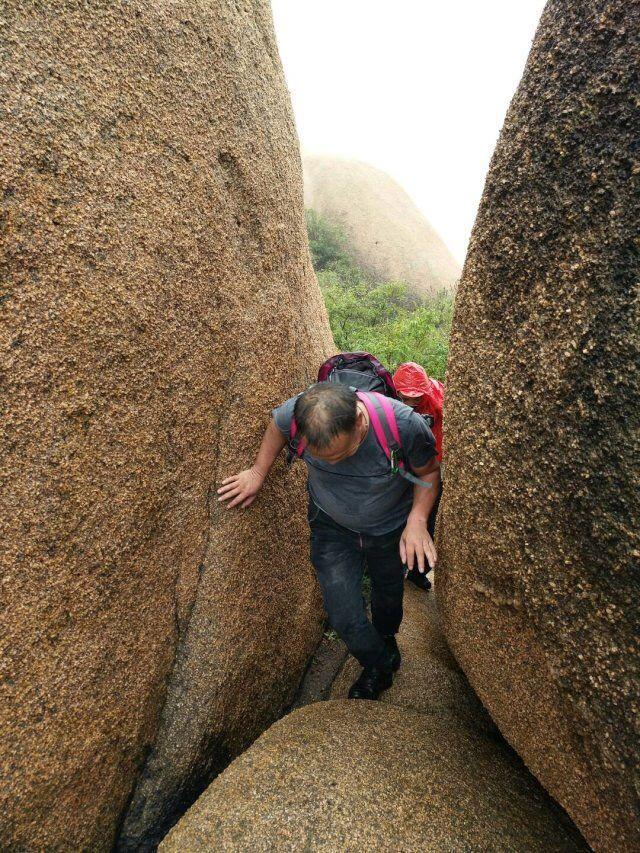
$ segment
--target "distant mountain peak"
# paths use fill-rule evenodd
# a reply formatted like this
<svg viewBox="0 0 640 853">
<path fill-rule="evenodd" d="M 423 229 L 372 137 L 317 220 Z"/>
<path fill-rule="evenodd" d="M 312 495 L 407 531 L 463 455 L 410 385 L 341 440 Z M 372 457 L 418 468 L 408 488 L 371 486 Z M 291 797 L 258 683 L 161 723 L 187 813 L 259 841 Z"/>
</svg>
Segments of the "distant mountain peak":
<svg viewBox="0 0 640 853">
<path fill-rule="evenodd" d="M 412 292 L 420 296 L 433 295 L 442 290 L 453 291 L 460 276 L 460 268 L 445 244 L 402 187 L 388 174 L 363 162 L 335 157 L 304 154 L 303 161 L 305 206 L 314 210 L 328 220 L 342 227 L 348 240 L 348 248 L 360 266 L 381 281 L 397 280 L 406 282 Z"/>
</svg>

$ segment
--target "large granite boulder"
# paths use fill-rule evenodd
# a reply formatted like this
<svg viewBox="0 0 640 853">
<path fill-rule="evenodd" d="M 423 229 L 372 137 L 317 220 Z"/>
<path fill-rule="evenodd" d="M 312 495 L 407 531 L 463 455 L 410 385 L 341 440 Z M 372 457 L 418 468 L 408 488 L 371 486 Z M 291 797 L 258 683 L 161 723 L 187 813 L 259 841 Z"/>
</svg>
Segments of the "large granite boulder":
<svg viewBox="0 0 640 853">
<path fill-rule="evenodd" d="M 379 281 L 399 280 L 407 283 L 411 292 L 418 297 L 432 296 L 441 291 L 452 291 L 460 275 L 460 268 L 443 241 L 399 184 L 387 174 L 365 163 L 326 156 L 304 155 L 303 161 L 305 206 L 312 209 L 334 224 L 341 226 L 347 238 L 349 250 L 362 268 Z"/>
<path fill-rule="evenodd" d="M 407 588 L 405 617 L 398 640 L 404 660 L 391 689 L 383 694 L 380 702 L 343 701 L 357 665 L 351 658 L 333 688 L 337 701 L 320 702 L 296 711 L 274 725 L 218 777 L 160 844 L 162 853 L 181 851 L 399 851 L 485 850 L 536 853 L 585 851 L 586 846 L 564 813 L 556 806 L 502 739 L 466 682 L 441 633 L 433 598 L 414 588 Z"/>
<path fill-rule="evenodd" d="M 635 3 L 551 1 L 544 12 L 520 86 L 510 107 L 489 172 L 458 294 L 448 373 L 445 424 L 446 484 L 439 533 L 441 568 L 436 579 L 448 636 L 457 658 L 499 727 L 542 783 L 567 810 L 595 850 L 640 849 L 637 776 L 640 753 L 637 722 L 640 718 L 638 618 L 640 537 L 639 357 L 637 224 L 639 219 L 637 144 L 640 125 L 636 106 L 640 7 Z"/>
<path fill-rule="evenodd" d="M 216 483 L 251 460 L 271 406 L 308 382 L 330 345 L 328 326 L 308 258 L 297 140 L 267 2 L 156 0 L 121 3 L 29 2 L 7 0 L 0 13 L 3 37 L 0 219 L 4 254 L 1 306 L 2 448 L 0 454 L 2 571 L 0 848 L 19 850 L 109 850 L 121 825 L 121 847 L 151 842 L 220 768 L 268 725 L 289 701 L 320 629 L 320 603 L 309 567 L 300 474 L 278 471 L 255 507 L 245 513 L 222 511 L 215 499 Z"/>
</svg>

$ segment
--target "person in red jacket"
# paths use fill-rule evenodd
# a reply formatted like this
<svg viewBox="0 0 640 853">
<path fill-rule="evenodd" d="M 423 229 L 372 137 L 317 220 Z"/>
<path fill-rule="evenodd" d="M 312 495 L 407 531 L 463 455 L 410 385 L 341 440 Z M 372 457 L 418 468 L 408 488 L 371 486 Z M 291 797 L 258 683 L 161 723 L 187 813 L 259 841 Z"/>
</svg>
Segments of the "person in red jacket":
<svg viewBox="0 0 640 853">
<path fill-rule="evenodd" d="M 442 461 L 442 427 L 444 386 L 439 380 L 429 377 L 423 367 L 414 362 L 407 362 L 400 365 L 393 376 L 395 386 L 401 401 L 413 408 L 415 412 L 423 416 L 428 423 L 435 438 L 438 463 Z M 410 581 L 420 588 L 427 590 L 432 586 L 425 574 L 411 568 L 407 576 Z M 434 538 L 436 516 L 440 498 L 439 493 L 428 520 L 428 531 Z"/>
<path fill-rule="evenodd" d="M 430 426 L 435 438 L 438 461 L 442 460 L 442 424 L 444 385 L 438 380 L 429 377 L 423 367 L 414 362 L 407 362 L 400 365 L 393 376 L 394 383 L 402 402 L 412 407 L 417 413 L 428 417 Z"/>
</svg>

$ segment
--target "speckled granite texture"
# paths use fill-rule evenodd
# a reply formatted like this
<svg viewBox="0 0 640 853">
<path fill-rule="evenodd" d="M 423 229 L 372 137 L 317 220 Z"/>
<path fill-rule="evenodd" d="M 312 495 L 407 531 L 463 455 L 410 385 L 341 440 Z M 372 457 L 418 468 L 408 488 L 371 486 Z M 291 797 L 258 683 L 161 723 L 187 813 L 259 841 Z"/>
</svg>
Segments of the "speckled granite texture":
<svg viewBox="0 0 640 853">
<path fill-rule="evenodd" d="M 121 847 L 137 846 L 169 826 L 176 808 L 190 802 L 215 772 L 273 721 L 290 698 L 320 631 L 320 603 L 308 561 L 301 472 L 277 472 L 254 508 L 244 514 L 221 511 L 211 493 L 217 481 L 251 461 L 271 406 L 307 383 L 330 346 L 326 318 L 308 259 L 297 139 L 266 2 L 168 0 L 82 3 L 7 0 L 0 10 L 3 61 L 0 71 L 0 222 L 2 227 L 0 525 L 3 596 L 0 717 L 0 848 L 20 850 L 108 850 L 119 832 Z"/>
<path fill-rule="evenodd" d="M 379 703 L 349 700 L 322 702 L 297 710 L 270 728 L 256 743 L 219 776 L 161 843 L 161 853 L 176 851 L 389 851 L 503 851 L 511 853 L 567 853 L 587 850 L 577 831 L 503 741 L 471 690 L 441 635 L 433 597 L 408 585 L 404 621 L 398 638 L 404 660 L 392 688 L 383 694 Z M 348 663 L 332 694 L 343 698 L 358 667 Z"/>
<path fill-rule="evenodd" d="M 542 783 L 566 809 L 596 851 L 639 850 L 638 785 L 640 702 L 638 628 L 640 516 L 638 252 L 638 89 L 640 6 L 636 3 L 553 0 L 546 6 L 519 89 L 510 107 L 490 168 L 458 294 L 450 354 L 445 419 L 446 484 L 439 529 L 441 567 L 436 582 L 452 649 L 497 725 Z"/>
</svg>

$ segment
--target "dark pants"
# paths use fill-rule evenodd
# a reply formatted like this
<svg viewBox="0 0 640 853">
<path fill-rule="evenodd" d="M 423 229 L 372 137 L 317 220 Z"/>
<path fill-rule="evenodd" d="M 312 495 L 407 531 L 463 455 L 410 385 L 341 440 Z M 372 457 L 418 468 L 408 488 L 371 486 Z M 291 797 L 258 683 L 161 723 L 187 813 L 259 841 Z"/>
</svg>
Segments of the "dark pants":
<svg viewBox="0 0 640 853">
<path fill-rule="evenodd" d="M 366 668 L 374 667 L 390 669 L 389 654 L 382 638 L 398 631 L 402 618 L 404 569 L 399 553 L 399 541 L 405 525 L 381 537 L 359 534 L 341 526 L 310 502 L 308 518 L 311 530 L 311 557 L 322 592 L 324 604 L 330 624 L 347 646 L 352 655 Z M 371 582 L 371 604 L 372 622 L 368 619 L 362 591 L 362 582 L 366 560 Z"/>
</svg>

